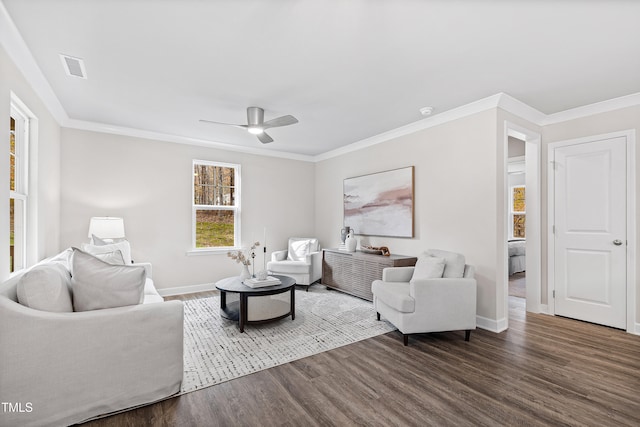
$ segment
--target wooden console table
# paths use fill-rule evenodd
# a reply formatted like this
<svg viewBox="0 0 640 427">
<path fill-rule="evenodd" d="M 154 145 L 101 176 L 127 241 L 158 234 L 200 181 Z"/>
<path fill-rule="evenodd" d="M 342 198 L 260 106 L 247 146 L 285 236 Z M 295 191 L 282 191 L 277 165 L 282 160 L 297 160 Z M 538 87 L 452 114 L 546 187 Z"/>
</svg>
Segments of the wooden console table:
<svg viewBox="0 0 640 427">
<path fill-rule="evenodd" d="M 387 256 L 367 254 L 362 252 L 349 252 L 336 249 L 323 249 L 322 284 L 330 288 L 342 291 L 367 300 L 372 301 L 371 285 L 374 280 L 382 279 L 382 272 L 385 267 L 414 266 L 417 261 L 417 257 L 409 257 L 401 255 L 395 255 Z"/>
</svg>

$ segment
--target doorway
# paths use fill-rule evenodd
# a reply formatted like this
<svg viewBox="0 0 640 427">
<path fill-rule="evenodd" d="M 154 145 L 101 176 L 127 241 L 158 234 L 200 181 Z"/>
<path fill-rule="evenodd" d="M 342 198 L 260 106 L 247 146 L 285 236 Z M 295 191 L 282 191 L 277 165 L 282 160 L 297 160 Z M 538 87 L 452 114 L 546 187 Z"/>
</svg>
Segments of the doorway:
<svg viewBox="0 0 640 427">
<path fill-rule="evenodd" d="M 554 143 L 549 145 L 549 224 L 550 228 L 549 247 L 549 287 L 551 295 L 550 302 L 554 314 L 622 329 L 632 329 L 635 317 L 635 234 L 634 144 L 633 135 L 627 131 Z"/>
<path fill-rule="evenodd" d="M 502 307 L 502 313 L 499 312 L 498 319 L 497 331 L 508 329 L 509 297 L 509 240 L 515 235 L 525 235 L 520 244 L 524 256 L 516 261 L 522 264 L 521 270 L 525 275 L 524 291 L 526 311 L 538 313 L 541 307 L 541 212 L 540 169 L 541 137 L 539 133 L 505 120 L 504 127 L 504 216 L 504 226 L 500 244 L 503 248 L 502 271 L 502 283 L 501 292 L 497 293 L 497 301 L 498 307 Z M 511 208 L 513 196 L 512 188 L 509 184 L 509 172 L 522 172 L 520 177 L 524 182 L 523 188 L 517 192 L 523 196 L 523 205 L 517 206 L 515 210 Z M 513 152 L 513 158 L 517 158 L 510 163 L 519 163 L 519 166 L 510 166 L 509 157 L 509 139 L 519 144 L 519 151 L 524 147 L 524 153 Z M 514 230 L 514 222 L 513 215 L 520 215 L 516 221 L 521 228 Z"/>
</svg>

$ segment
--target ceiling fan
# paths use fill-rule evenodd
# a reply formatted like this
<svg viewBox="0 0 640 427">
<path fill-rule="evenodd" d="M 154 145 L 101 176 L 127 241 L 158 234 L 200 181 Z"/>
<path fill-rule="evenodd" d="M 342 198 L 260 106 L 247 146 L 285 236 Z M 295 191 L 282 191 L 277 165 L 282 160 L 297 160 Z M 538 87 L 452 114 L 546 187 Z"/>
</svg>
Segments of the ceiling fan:
<svg viewBox="0 0 640 427">
<path fill-rule="evenodd" d="M 269 135 L 265 133 L 265 130 L 270 128 L 291 125 L 299 122 L 293 115 L 286 115 L 264 122 L 264 110 L 259 107 L 247 107 L 247 125 L 224 123 L 201 119 L 200 122 L 227 125 L 247 129 L 249 133 L 256 135 L 259 140 L 264 144 L 269 143 L 274 141 Z"/>
</svg>

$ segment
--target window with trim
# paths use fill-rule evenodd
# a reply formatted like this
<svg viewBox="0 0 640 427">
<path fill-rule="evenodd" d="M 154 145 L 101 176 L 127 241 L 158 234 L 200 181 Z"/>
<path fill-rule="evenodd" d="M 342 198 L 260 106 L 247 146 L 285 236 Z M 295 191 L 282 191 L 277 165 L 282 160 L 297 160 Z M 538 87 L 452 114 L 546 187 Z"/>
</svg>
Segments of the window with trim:
<svg viewBox="0 0 640 427">
<path fill-rule="evenodd" d="M 525 238 L 526 212 L 525 186 L 516 186 L 512 188 L 511 206 L 512 226 L 512 230 L 513 238 Z"/>
<path fill-rule="evenodd" d="M 192 208 L 193 248 L 198 249 L 227 249 L 239 246 L 240 226 L 240 165 L 198 160 L 193 160 L 193 200 Z"/>
<path fill-rule="evenodd" d="M 27 205 L 28 201 L 27 188 L 28 142 L 28 118 L 12 104 L 10 112 L 10 148 L 9 152 L 10 162 L 9 198 L 10 252 L 10 272 L 21 270 L 26 266 L 26 239 Z"/>
</svg>

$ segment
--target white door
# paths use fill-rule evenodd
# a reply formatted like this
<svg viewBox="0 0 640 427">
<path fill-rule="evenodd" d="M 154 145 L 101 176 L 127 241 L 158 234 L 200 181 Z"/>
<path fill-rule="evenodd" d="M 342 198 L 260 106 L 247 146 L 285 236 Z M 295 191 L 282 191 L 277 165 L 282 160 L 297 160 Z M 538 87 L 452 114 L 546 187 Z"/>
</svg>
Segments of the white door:
<svg viewBox="0 0 640 427">
<path fill-rule="evenodd" d="M 555 296 L 555 314 L 623 329 L 626 328 L 626 254 L 627 248 L 626 225 L 626 137 L 617 137 L 597 141 L 559 147 L 553 150 L 554 182 L 555 251 L 554 270 Z"/>
</svg>

